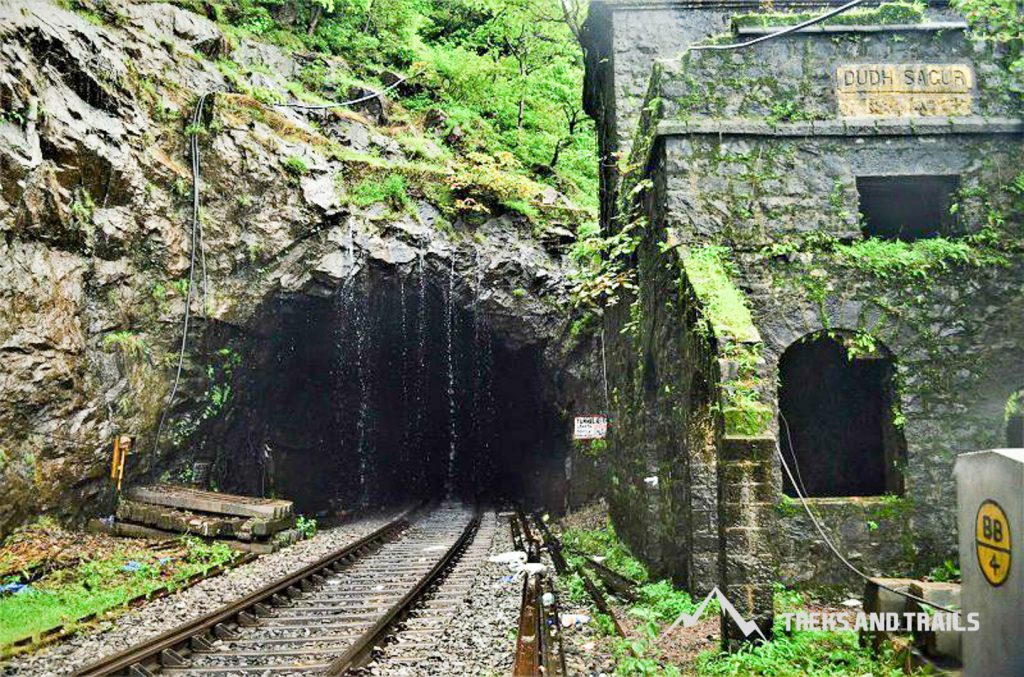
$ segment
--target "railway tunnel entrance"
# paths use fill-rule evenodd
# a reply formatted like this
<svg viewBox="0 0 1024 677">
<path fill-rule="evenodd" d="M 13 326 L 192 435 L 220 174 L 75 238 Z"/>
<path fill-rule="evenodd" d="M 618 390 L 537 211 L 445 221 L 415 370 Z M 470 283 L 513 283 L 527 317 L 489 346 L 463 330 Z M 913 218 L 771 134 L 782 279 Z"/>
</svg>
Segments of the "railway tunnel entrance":
<svg viewBox="0 0 1024 677">
<path fill-rule="evenodd" d="M 370 268 L 328 296 L 300 294 L 274 298 L 262 311 L 257 344 L 234 378 L 236 415 L 205 440 L 216 444 L 214 472 L 224 489 L 290 498 L 300 512 L 325 516 L 423 498 L 450 497 L 496 505 L 518 500 L 532 506 L 562 507 L 565 490 L 564 465 L 568 442 L 553 380 L 542 362 L 542 346 L 511 340 L 495 329 L 471 299 L 461 298 L 447 272 L 425 272 L 423 266 L 407 275 Z"/>
</svg>

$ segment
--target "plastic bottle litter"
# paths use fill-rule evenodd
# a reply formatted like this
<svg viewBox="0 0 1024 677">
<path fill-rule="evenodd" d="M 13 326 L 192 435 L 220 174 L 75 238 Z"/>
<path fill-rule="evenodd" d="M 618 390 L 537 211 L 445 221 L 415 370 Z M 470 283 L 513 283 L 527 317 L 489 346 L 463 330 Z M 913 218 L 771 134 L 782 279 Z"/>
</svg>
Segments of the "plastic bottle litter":
<svg viewBox="0 0 1024 677">
<path fill-rule="evenodd" d="M 560 624 L 565 628 L 584 625 L 590 622 L 591 616 L 584 614 L 578 614 L 575 613 L 571 614 L 560 614 Z"/>
<path fill-rule="evenodd" d="M 525 572 L 530 575 L 539 574 L 546 572 L 546 565 L 542 563 L 525 563 L 517 567 L 518 570 Z"/>
<path fill-rule="evenodd" d="M 527 559 L 527 554 L 522 551 L 509 551 L 490 557 L 488 562 L 497 563 L 505 563 L 509 564 L 517 562 L 525 563 Z"/>
<path fill-rule="evenodd" d="M 0 584 L 0 595 L 13 594 L 20 594 L 29 590 L 30 590 L 30 586 L 22 583 L 12 582 L 13 583 Z"/>
</svg>

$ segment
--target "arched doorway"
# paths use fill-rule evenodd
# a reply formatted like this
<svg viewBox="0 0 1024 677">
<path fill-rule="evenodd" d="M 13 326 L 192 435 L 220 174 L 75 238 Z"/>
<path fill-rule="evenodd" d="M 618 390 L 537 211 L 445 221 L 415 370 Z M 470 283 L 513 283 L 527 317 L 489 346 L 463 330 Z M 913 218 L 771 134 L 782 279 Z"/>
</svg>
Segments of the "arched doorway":
<svg viewBox="0 0 1024 677">
<path fill-rule="evenodd" d="M 779 392 L 780 430 L 779 441 L 783 453 L 805 495 L 818 497 L 867 496 L 902 492 L 902 478 L 898 469 L 905 447 L 901 432 L 893 423 L 893 363 L 888 351 L 880 347 L 870 355 L 852 357 L 841 340 L 825 335 L 814 335 L 792 344 L 784 353 L 779 364 L 780 386 Z M 793 497 L 797 494 L 788 478 L 784 477 L 784 491 Z"/>
</svg>

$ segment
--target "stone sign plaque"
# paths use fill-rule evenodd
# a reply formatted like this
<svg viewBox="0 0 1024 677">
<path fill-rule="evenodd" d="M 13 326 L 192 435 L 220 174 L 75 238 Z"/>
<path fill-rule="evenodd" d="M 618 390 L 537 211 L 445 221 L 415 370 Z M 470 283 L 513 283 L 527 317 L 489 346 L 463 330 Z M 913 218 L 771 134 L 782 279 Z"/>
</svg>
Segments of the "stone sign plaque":
<svg viewBox="0 0 1024 677">
<path fill-rule="evenodd" d="M 846 117 L 877 116 L 888 117 L 939 116 L 969 115 L 972 109 L 974 76 L 971 66 L 963 64 L 855 64 L 838 66 L 836 72 L 836 89 L 840 116 Z"/>
</svg>

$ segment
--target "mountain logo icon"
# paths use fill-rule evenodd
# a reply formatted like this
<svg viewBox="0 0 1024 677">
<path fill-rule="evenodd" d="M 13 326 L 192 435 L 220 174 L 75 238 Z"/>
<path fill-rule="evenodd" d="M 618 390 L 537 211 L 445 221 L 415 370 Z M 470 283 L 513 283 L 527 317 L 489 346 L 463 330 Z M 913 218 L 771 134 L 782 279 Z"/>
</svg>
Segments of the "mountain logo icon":
<svg viewBox="0 0 1024 677">
<path fill-rule="evenodd" d="M 662 638 L 680 625 L 687 628 L 692 627 L 698 623 L 710 601 L 714 598 L 718 600 L 723 614 L 728 615 L 744 634 L 746 638 L 756 634 L 763 642 L 768 640 L 753 620 L 746 620 L 736 609 L 717 586 L 711 590 L 692 614 L 682 613 L 678 616 L 671 626 L 662 633 Z"/>
</svg>

